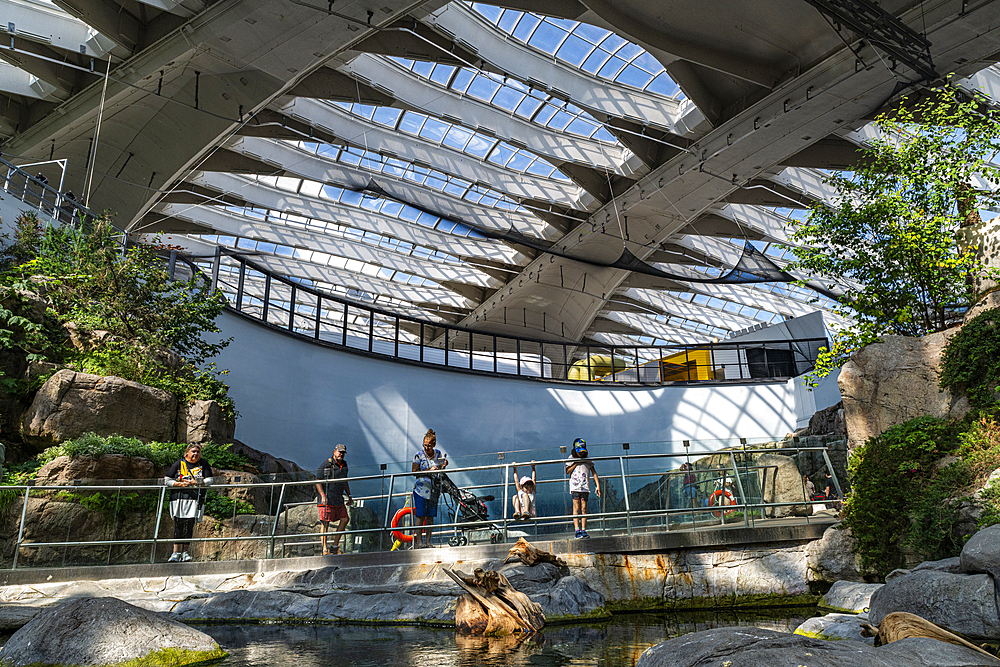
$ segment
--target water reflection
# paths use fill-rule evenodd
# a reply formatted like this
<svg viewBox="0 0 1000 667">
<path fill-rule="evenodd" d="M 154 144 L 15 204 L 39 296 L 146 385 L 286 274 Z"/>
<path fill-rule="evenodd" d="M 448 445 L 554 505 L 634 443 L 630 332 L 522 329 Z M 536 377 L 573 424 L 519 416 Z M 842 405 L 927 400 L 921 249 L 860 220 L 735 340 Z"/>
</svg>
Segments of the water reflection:
<svg viewBox="0 0 1000 667">
<path fill-rule="evenodd" d="M 458 635 L 453 630 L 410 626 L 390 627 L 347 625 L 285 626 L 206 626 L 202 628 L 231 653 L 218 667 L 266 667 L 294 662 L 295 667 L 326 667 L 330 665 L 360 667 L 540 667 L 572 665 L 631 667 L 646 648 L 671 637 L 716 627 L 753 626 L 790 633 L 807 618 L 817 614 L 813 608 L 732 613 L 647 613 L 616 616 L 612 621 L 596 624 L 551 627 L 532 636 L 482 637 Z"/>
</svg>

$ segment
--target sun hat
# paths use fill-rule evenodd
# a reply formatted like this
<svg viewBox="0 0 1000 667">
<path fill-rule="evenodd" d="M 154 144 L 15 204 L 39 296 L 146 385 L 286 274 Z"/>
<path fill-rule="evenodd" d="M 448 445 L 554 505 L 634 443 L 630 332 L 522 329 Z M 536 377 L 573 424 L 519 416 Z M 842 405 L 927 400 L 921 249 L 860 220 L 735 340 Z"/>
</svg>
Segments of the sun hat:
<svg viewBox="0 0 1000 667">
<path fill-rule="evenodd" d="M 523 486 L 528 483 L 530 483 L 534 484 L 534 481 L 528 476 L 523 476 L 520 480 L 520 485 Z"/>
</svg>

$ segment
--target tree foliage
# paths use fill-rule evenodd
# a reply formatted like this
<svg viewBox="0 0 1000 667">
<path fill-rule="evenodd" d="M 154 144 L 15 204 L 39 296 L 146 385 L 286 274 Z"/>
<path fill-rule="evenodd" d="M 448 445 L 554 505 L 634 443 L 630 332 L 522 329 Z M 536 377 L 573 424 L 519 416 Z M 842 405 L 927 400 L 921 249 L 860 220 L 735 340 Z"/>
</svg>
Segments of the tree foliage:
<svg viewBox="0 0 1000 667">
<path fill-rule="evenodd" d="M 155 248 L 147 245 L 122 245 L 119 231 L 105 218 L 86 224 L 43 227 L 31 213 L 20 216 L 12 242 L 0 249 L 0 285 L 42 292 L 51 305 L 50 311 L 59 322 L 75 322 L 81 330 L 110 332 L 89 348 L 75 349 L 65 345 L 60 349 L 49 349 L 44 356 L 51 361 L 69 364 L 82 371 L 105 375 L 112 375 L 171 391 L 181 399 L 218 400 L 229 416 L 236 417 L 235 408 L 213 364 L 204 365 L 230 342 L 221 338 L 215 320 L 226 305 L 222 295 L 210 293 L 207 283 L 196 276 L 187 281 L 170 280 L 165 263 L 157 257 Z M 18 344 L 28 352 L 29 335 L 15 336 L 14 321 L 0 312 L 0 349 Z M 162 353 L 162 347 L 178 354 L 187 362 L 182 368 L 172 367 Z"/>
<path fill-rule="evenodd" d="M 963 99 L 955 89 L 947 86 L 912 104 L 905 99 L 896 110 L 875 120 L 878 133 L 869 141 L 854 172 L 836 172 L 826 180 L 837 191 L 834 202 L 813 207 L 806 222 L 792 231 L 789 248 L 797 258 L 789 267 L 834 279 L 847 290 L 836 309 L 856 324 L 836 334 L 830 349 L 822 352 L 815 374 L 821 376 L 840 366 L 853 351 L 886 335 L 920 336 L 947 328 L 975 299 L 975 277 L 984 273 L 975 248 L 961 246 L 956 233 L 971 220 L 978 220 L 977 210 L 997 199 L 996 194 L 974 187 L 985 179 L 1000 183 L 1000 170 L 990 164 L 1000 138 L 1000 119 L 978 101 Z"/>
</svg>

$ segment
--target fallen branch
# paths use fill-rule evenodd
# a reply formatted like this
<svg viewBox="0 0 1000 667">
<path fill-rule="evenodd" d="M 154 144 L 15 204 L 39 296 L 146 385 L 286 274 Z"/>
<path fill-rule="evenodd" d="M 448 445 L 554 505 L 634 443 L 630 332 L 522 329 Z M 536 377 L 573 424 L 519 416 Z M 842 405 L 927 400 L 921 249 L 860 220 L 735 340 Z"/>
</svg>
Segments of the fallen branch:
<svg viewBox="0 0 1000 667">
<path fill-rule="evenodd" d="M 533 546 L 522 537 L 510 548 L 508 556 L 504 562 L 507 563 L 513 560 L 519 560 L 523 563 L 529 566 L 533 566 L 537 562 L 549 562 L 561 566 L 565 566 L 564 562 L 554 555 L 546 551 L 543 551 Z"/>
<path fill-rule="evenodd" d="M 861 634 L 865 637 L 874 637 L 874 646 L 883 646 L 889 643 L 903 639 L 916 637 L 929 638 L 955 645 L 966 647 L 989 656 L 996 661 L 997 657 L 990 653 L 947 630 L 917 615 L 906 612 L 894 612 L 885 616 L 878 626 L 867 623 L 861 623 Z"/>
</svg>

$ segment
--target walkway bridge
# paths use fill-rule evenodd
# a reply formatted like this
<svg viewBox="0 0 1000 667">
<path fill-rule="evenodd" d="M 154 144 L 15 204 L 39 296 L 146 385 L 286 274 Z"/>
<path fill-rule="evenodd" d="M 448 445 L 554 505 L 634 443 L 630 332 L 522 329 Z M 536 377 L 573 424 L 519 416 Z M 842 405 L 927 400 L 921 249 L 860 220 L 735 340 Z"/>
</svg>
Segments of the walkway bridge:
<svg viewBox="0 0 1000 667">
<path fill-rule="evenodd" d="M 536 459 L 538 517 L 526 521 L 514 520 L 509 499 L 514 494 L 513 474 L 530 474 L 530 458 L 541 452 L 496 452 L 490 464 L 456 460 L 446 471 L 461 493 L 442 492 L 431 549 L 411 550 L 408 516 L 400 510 L 409 505 L 413 474 L 403 462 L 381 465 L 378 470 L 352 470 L 349 481 L 355 502 L 341 555 L 318 561 L 320 531 L 313 499 L 316 478 L 305 472 L 296 477 L 217 470 L 209 493 L 206 519 L 196 530 L 191 550 L 198 564 L 161 564 L 170 553 L 173 530 L 166 508 L 167 489 L 160 480 L 51 480 L 43 474 L 30 485 L 4 487 L 11 533 L 17 533 L 3 551 L 1 581 L 24 582 L 40 575 L 14 574 L 30 570 L 54 577 L 78 577 L 56 572 L 98 567 L 90 577 L 126 572 L 162 572 L 162 567 L 197 568 L 194 572 L 252 572 L 315 567 L 317 562 L 338 564 L 435 562 L 443 558 L 499 558 L 519 536 L 562 552 L 648 553 L 682 549 L 817 539 L 836 518 L 836 501 L 818 501 L 806 496 L 805 474 L 822 490 L 826 471 L 844 471 L 845 440 L 815 437 L 759 445 L 742 443 L 705 452 L 705 443 L 682 443 L 688 454 L 641 453 L 650 447 L 621 443 L 590 446 L 603 494 L 592 494 L 587 528 L 592 538 L 573 540 L 565 459 Z M 835 474 L 829 484 L 841 496 L 840 482 Z"/>
</svg>

